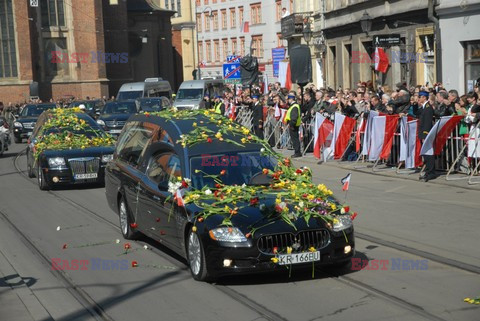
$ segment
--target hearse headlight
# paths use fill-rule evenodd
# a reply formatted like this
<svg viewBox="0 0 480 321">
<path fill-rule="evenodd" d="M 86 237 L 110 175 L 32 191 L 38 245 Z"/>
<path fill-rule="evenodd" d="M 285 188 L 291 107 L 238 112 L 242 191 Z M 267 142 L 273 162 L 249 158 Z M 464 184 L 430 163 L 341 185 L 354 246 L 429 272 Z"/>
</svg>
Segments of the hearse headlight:
<svg viewBox="0 0 480 321">
<path fill-rule="evenodd" d="M 54 167 L 65 166 L 65 159 L 62 157 L 56 157 L 52 158 L 48 158 L 48 163 L 50 167 Z"/>
<path fill-rule="evenodd" d="M 108 162 L 113 160 L 113 154 L 109 154 L 107 155 L 103 155 L 102 158 L 102 162 L 104 163 L 108 163 Z"/>
<path fill-rule="evenodd" d="M 97 119 L 97 124 L 99 124 L 101 126 L 105 126 L 105 122 L 103 120 L 99 119 L 98 121 Z"/>
<path fill-rule="evenodd" d="M 333 227 L 332 229 L 334 232 L 338 232 L 349 228 L 353 226 L 353 224 L 350 215 L 342 215 L 336 217 L 333 222 Z"/>
<path fill-rule="evenodd" d="M 219 228 L 213 229 L 209 231 L 210 238 L 217 241 L 224 242 L 245 242 L 248 240 L 247 239 L 244 235 L 238 228 L 232 227 L 221 227 Z"/>
<path fill-rule="evenodd" d="M 14 127 L 21 127 L 19 128 L 23 127 L 23 124 L 21 122 L 15 121 L 14 123 Z"/>
</svg>

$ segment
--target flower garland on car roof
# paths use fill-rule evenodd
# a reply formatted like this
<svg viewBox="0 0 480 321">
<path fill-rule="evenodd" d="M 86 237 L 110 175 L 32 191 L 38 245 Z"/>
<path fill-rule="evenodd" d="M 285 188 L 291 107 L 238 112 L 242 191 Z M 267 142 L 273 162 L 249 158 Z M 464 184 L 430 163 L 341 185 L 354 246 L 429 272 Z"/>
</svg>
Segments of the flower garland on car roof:
<svg viewBox="0 0 480 321">
<path fill-rule="evenodd" d="M 250 130 L 220 115 L 207 110 L 181 110 L 171 109 L 153 113 L 144 113 L 148 118 L 152 115 L 161 117 L 173 122 L 177 119 L 188 119 L 197 120 L 193 124 L 194 130 L 182 136 L 178 143 L 189 147 L 199 143 L 211 143 L 215 140 L 230 142 L 243 147 L 245 143 L 258 143 L 264 146 L 261 150 L 262 155 L 275 157 L 280 160 L 274 170 L 263 168 L 263 174 L 270 176 L 272 180 L 269 186 L 225 185 L 222 180 L 222 176 L 227 172 L 223 169 L 219 171 L 217 175 L 210 175 L 197 169 L 196 174 L 201 173 L 215 181 L 215 189 L 205 186 L 201 189 L 190 188 L 190 181 L 179 177 L 170 186 L 171 194 L 178 198 L 178 190 L 186 191 L 182 201 L 186 204 L 193 204 L 202 209 L 196 216 L 195 224 L 203 221 L 214 215 L 224 216 L 220 226 L 233 227 L 232 218 L 236 215 L 241 215 L 241 209 L 248 207 L 259 207 L 268 221 L 262 226 L 250 226 L 246 238 L 252 237 L 257 230 L 280 219 L 296 229 L 294 221 L 302 219 L 308 224 L 311 218 L 317 218 L 325 221 L 326 225 L 331 228 L 345 219 L 354 219 L 358 214 L 350 212 L 349 206 L 342 206 L 332 197 L 333 193 L 324 184 L 314 185 L 312 181 L 312 175 L 311 170 L 305 167 L 298 169 L 292 166 L 290 159 L 286 158 L 272 150 L 267 142 L 250 133 Z M 275 204 L 271 206 L 260 205 L 260 200 L 275 197 Z M 239 137 L 242 144 L 223 138 L 228 134 Z M 207 127 L 208 124 L 216 124 L 219 128 L 216 133 Z M 201 115 L 208 117 L 207 121 L 199 119 Z M 346 233 L 343 233 L 347 241 Z"/>
<path fill-rule="evenodd" d="M 43 151 L 48 150 L 83 149 L 88 147 L 111 146 L 115 143 L 113 137 L 109 134 L 97 132 L 87 124 L 85 120 L 79 118 L 76 114 L 84 111 L 78 108 L 72 108 L 66 109 L 60 108 L 56 108 L 49 111 L 49 118 L 45 123 L 41 129 L 45 132 L 54 129 L 58 129 L 59 133 L 52 133 L 38 137 L 34 145 L 34 156 L 36 160 Z M 75 131 L 80 131 L 83 130 L 90 130 L 98 136 L 90 138 L 85 135 L 75 133 Z"/>
</svg>

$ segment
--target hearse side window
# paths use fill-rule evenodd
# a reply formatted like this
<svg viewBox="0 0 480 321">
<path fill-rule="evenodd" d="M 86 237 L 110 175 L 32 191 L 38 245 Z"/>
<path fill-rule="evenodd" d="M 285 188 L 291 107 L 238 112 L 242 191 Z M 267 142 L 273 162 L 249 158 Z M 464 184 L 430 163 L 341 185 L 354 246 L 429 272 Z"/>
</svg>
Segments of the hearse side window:
<svg viewBox="0 0 480 321">
<path fill-rule="evenodd" d="M 164 188 L 168 188 L 168 182 L 176 178 L 182 176 L 181 170 L 181 166 L 179 157 L 175 154 L 171 152 L 167 152 L 154 155 L 151 159 L 146 173 L 149 179 L 157 185 L 161 184 Z"/>
<path fill-rule="evenodd" d="M 137 122 L 126 125 L 129 126 L 125 130 L 117 144 L 116 152 L 118 159 L 119 159 L 131 165 L 137 168 L 140 156 L 147 145 L 149 141 L 153 134 L 153 129 L 144 127 L 142 123 Z"/>
</svg>

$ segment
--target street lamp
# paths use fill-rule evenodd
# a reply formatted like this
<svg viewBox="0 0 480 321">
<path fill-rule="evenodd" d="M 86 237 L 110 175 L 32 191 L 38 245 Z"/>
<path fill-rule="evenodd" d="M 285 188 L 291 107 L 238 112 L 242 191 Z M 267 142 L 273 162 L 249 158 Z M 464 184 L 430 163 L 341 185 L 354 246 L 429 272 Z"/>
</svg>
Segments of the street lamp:
<svg viewBox="0 0 480 321">
<path fill-rule="evenodd" d="M 204 8 L 202 12 L 200 12 L 196 11 L 195 17 L 196 25 L 196 36 L 197 56 L 197 61 L 198 73 L 197 75 L 198 79 L 201 79 L 201 68 L 199 48 L 198 35 L 198 24 L 197 15 L 200 14 L 200 16 L 208 10 L 210 10 L 209 18 L 210 20 L 213 16 L 211 7 L 208 6 Z"/>
<path fill-rule="evenodd" d="M 367 12 L 366 10 L 360 20 L 362 31 L 368 35 L 368 34 L 371 30 L 372 24 L 372 19 Z"/>
<path fill-rule="evenodd" d="M 310 23 L 307 23 L 303 30 L 303 35 L 304 39 L 307 43 L 307 46 L 311 40 L 313 35 L 313 31 L 311 30 Z"/>
</svg>

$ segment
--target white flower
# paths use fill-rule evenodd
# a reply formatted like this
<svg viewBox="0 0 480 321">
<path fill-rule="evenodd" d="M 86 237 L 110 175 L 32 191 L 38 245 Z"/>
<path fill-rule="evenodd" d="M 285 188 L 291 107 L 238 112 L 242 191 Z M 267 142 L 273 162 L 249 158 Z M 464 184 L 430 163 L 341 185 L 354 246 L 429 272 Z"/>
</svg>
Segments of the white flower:
<svg viewBox="0 0 480 321">
<path fill-rule="evenodd" d="M 281 209 L 282 207 L 282 209 L 286 207 L 286 203 L 284 202 L 282 202 L 278 204 Z"/>
<path fill-rule="evenodd" d="M 345 214 L 345 212 L 346 212 L 344 208 L 341 209 L 341 214 Z"/>
<path fill-rule="evenodd" d="M 304 202 L 302 201 L 299 202 L 299 207 L 303 208 L 304 206 Z"/>
<path fill-rule="evenodd" d="M 116 244 L 119 244 L 120 242 L 119 238 L 118 240 L 117 238 L 115 241 Z"/>
<path fill-rule="evenodd" d="M 61 230 L 61 227 L 59 226 L 57 226 L 56 230 L 59 231 Z"/>
<path fill-rule="evenodd" d="M 205 192 L 205 195 L 211 195 L 212 193 L 213 192 L 209 189 L 208 188 Z"/>
<path fill-rule="evenodd" d="M 259 208 L 261 211 L 265 210 L 266 206 L 265 204 L 261 204 L 259 207 Z"/>
<path fill-rule="evenodd" d="M 260 152 L 264 153 L 265 152 L 265 148 L 261 148 Z"/>
<path fill-rule="evenodd" d="M 188 178 L 184 178 L 184 180 L 189 186 L 191 182 L 191 179 Z"/>
<path fill-rule="evenodd" d="M 243 188 L 247 188 L 245 187 L 247 186 L 244 182 L 241 187 Z"/>
<path fill-rule="evenodd" d="M 143 248 L 146 250 L 148 250 L 150 248 L 146 245 L 145 244 Z"/>
</svg>

